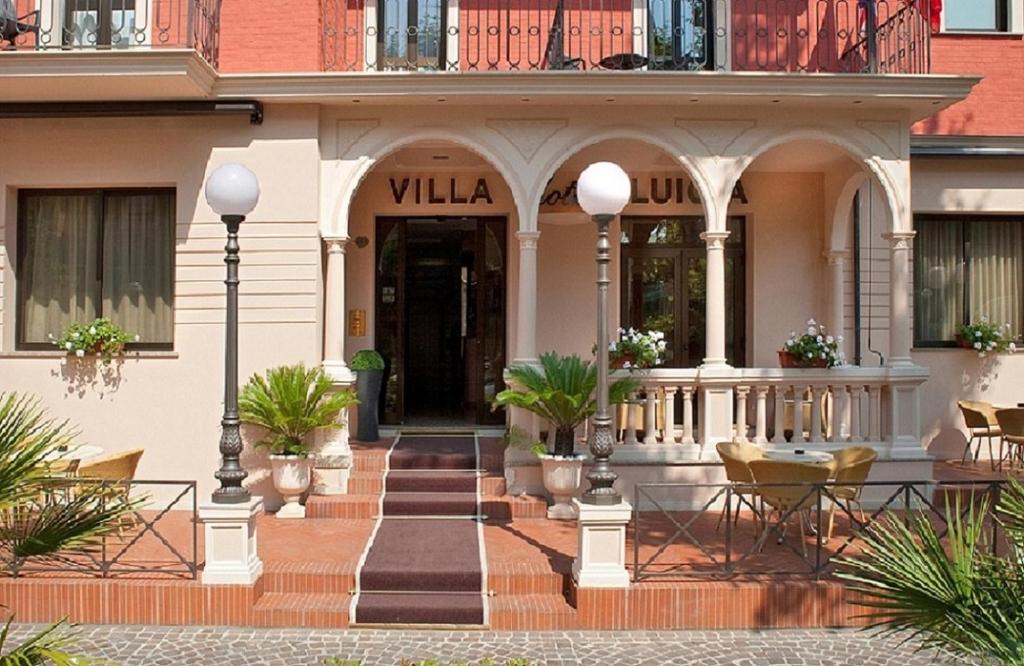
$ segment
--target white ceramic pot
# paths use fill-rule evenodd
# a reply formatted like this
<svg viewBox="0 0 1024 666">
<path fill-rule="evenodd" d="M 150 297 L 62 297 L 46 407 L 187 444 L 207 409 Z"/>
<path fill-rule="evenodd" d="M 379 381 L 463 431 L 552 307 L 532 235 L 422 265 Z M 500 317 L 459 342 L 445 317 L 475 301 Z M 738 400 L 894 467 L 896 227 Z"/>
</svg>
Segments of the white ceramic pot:
<svg viewBox="0 0 1024 666">
<path fill-rule="evenodd" d="M 312 478 L 313 459 L 306 456 L 280 455 L 271 455 L 272 478 L 275 488 L 282 496 L 284 504 L 277 514 L 277 518 L 305 518 L 305 508 L 300 502 L 303 493 L 309 488 Z"/>
<path fill-rule="evenodd" d="M 548 519 L 567 520 L 573 520 L 577 518 L 576 508 L 570 503 L 578 491 L 582 482 L 583 457 L 568 459 L 562 459 L 544 455 L 541 459 L 544 486 L 553 498 L 553 504 L 547 510 Z"/>
</svg>

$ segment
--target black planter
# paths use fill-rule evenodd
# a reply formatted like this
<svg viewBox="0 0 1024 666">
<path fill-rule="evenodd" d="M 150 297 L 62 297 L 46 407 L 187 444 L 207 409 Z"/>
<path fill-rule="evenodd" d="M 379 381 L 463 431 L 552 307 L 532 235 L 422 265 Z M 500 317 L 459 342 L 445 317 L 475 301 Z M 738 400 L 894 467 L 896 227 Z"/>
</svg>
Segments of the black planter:
<svg viewBox="0 0 1024 666">
<path fill-rule="evenodd" d="M 575 443 L 575 428 L 557 428 L 555 435 L 555 439 L 554 454 L 560 456 L 570 456 L 574 455 Z"/>
<path fill-rule="evenodd" d="M 378 407 L 384 370 L 357 370 L 356 386 L 357 396 L 359 400 L 356 439 L 365 442 L 373 442 L 379 440 L 379 432 Z"/>
</svg>

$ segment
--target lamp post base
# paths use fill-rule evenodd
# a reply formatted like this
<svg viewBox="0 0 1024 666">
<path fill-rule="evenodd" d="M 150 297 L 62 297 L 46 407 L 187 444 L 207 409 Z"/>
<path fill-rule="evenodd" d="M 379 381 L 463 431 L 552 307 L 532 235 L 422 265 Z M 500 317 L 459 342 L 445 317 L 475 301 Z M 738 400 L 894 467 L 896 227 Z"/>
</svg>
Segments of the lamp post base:
<svg viewBox="0 0 1024 666">
<path fill-rule="evenodd" d="M 204 527 L 204 537 L 205 565 L 200 579 L 204 585 L 253 585 L 263 574 L 263 562 L 258 558 L 256 521 L 263 508 L 262 497 L 253 497 L 248 502 L 231 504 L 211 503 L 199 506 L 198 516 Z"/>
<path fill-rule="evenodd" d="M 578 588 L 625 588 L 630 586 L 630 577 L 625 565 L 626 551 L 626 528 L 631 519 L 632 509 L 630 504 L 622 500 L 613 506 L 596 506 L 574 501 L 578 514 L 578 557 L 573 561 L 572 572 Z"/>
</svg>

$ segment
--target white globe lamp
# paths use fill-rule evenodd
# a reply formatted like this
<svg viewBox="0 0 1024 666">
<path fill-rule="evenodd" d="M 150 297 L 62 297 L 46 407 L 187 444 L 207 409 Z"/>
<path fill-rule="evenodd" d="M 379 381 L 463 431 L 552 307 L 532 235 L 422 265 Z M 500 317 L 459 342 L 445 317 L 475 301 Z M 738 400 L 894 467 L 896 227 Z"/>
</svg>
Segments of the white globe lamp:
<svg viewBox="0 0 1024 666">
<path fill-rule="evenodd" d="M 228 163 L 216 168 L 207 179 L 205 191 L 206 200 L 214 211 L 222 216 L 233 216 L 244 217 L 254 209 L 259 199 L 260 193 L 259 183 L 255 174 L 242 164 Z"/>
<path fill-rule="evenodd" d="M 579 177 L 577 185 L 577 197 L 582 208 L 590 217 L 619 215 L 629 201 L 631 194 L 631 182 L 629 177 L 621 167 L 611 162 L 596 162 L 585 168 Z"/>
</svg>

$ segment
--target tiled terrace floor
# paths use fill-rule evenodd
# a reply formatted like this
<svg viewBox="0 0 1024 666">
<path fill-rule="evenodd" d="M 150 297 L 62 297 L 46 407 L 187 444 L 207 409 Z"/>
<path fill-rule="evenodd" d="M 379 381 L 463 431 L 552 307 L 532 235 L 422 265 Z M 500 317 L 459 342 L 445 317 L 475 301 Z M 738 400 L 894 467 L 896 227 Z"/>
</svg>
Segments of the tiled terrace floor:
<svg viewBox="0 0 1024 666">
<path fill-rule="evenodd" d="M 832 666 L 924 666 L 958 663 L 931 652 L 915 652 L 916 644 L 849 630 L 715 631 L 671 632 L 523 632 L 376 631 L 368 630 L 329 631 L 304 629 L 266 630 L 212 627 L 184 628 L 131 626 L 81 626 L 79 648 L 83 654 L 114 660 L 122 666 L 315 666 L 328 657 L 360 660 L 361 666 L 397 666 L 404 660 L 435 659 L 442 664 L 495 660 L 499 665 L 512 658 L 527 658 L 532 666 L 567 666 L 605 664 L 620 666 L 659 666 L 680 665 L 723 666 L 827 665 Z M 14 638 L 26 635 L 30 626 L 15 627 Z"/>
</svg>

